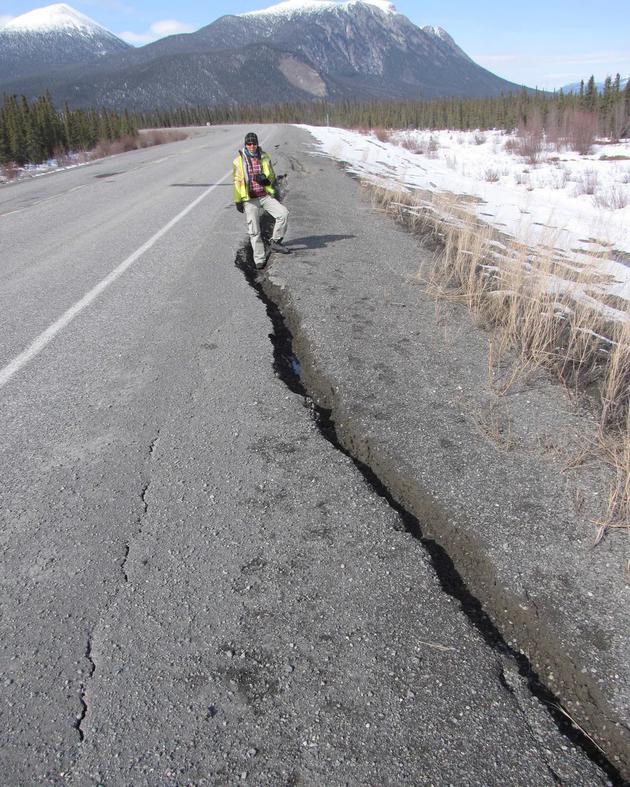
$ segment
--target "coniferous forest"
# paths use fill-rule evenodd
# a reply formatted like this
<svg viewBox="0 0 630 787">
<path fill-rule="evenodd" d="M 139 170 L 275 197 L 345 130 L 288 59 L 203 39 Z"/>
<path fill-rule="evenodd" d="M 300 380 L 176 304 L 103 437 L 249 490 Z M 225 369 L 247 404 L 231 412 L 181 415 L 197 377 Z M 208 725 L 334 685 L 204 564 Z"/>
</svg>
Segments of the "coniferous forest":
<svg viewBox="0 0 630 787">
<path fill-rule="evenodd" d="M 109 111 L 86 110 L 71 110 L 66 106 L 63 111 L 56 111 L 49 96 L 45 95 L 30 103 L 23 97 L 5 96 L 0 107 L 0 165 L 11 162 L 21 166 L 28 163 L 36 164 L 73 152 L 93 149 L 101 141 L 110 141 L 124 136 L 137 134 L 137 128 L 127 113 L 121 114 Z"/>
<path fill-rule="evenodd" d="M 456 97 L 423 101 L 320 102 L 212 107 L 187 107 L 132 115 L 138 127 L 162 127 L 253 122 L 268 123 L 300 123 L 360 129 L 387 128 L 403 128 L 471 130 L 493 128 L 511 130 L 536 122 L 546 125 L 578 122 L 586 117 L 593 121 L 596 136 L 617 139 L 630 135 L 630 81 L 622 91 L 620 75 L 606 80 L 603 92 L 598 93 L 593 76 L 577 93 L 562 94 L 527 91 L 486 99 L 471 99 Z"/>
<path fill-rule="evenodd" d="M 598 91 L 593 76 L 577 92 L 568 94 L 524 91 L 494 98 L 472 99 L 457 97 L 423 101 L 319 102 L 205 107 L 184 107 L 147 113 L 121 113 L 99 110 L 72 110 L 65 106 L 60 112 L 54 108 L 49 95 L 29 103 L 25 98 L 5 96 L 0 109 L 0 165 L 12 162 L 21 166 L 27 163 L 39 163 L 61 154 L 92 149 L 100 142 L 137 134 L 137 129 L 241 123 L 300 123 L 360 129 L 391 128 L 451 129 L 458 130 L 483 129 L 536 129 L 557 136 L 565 136 L 578 127 L 592 136 L 617 140 L 630 136 L 630 80 L 622 90 L 620 74 L 614 78 L 608 77 L 602 91 Z"/>
</svg>

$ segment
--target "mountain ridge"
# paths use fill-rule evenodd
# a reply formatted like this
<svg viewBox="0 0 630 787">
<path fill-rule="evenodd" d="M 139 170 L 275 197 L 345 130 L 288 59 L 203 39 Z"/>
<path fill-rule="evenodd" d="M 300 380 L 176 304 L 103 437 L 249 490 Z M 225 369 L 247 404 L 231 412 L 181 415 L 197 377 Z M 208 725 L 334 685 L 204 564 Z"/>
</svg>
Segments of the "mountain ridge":
<svg viewBox="0 0 630 787">
<path fill-rule="evenodd" d="M 194 32 L 166 37 L 136 49 L 126 44 L 99 55 L 93 52 L 84 63 L 58 62 L 42 76 L 32 68 L 13 74 L 11 79 L 0 80 L 0 90 L 23 93 L 31 98 L 48 88 L 56 101 L 67 101 L 72 107 L 93 105 L 119 109 L 129 108 L 146 110 L 181 105 L 327 99 L 332 100 L 413 99 L 455 95 L 486 96 L 508 92 L 519 88 L 477 65 L 441 27 L 418 27 L 386 0 L 350 0 L 339 4 L 330 0 L 287 0 L 265 10 L 236 15 L 225 15 Z M 0 74 L 2 70 L 4 30 L 0 30 Z"/>
</svg>

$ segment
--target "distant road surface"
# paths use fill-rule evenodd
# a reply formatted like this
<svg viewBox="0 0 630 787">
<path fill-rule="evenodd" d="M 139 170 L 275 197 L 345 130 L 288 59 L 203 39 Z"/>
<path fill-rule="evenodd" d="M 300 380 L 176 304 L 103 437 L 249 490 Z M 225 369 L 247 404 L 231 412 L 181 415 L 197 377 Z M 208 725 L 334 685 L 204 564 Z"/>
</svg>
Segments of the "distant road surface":
<svg viewBox="0 0 630 787">
<path fill-rule="evenodd" d="M 370 489 L 352 463 L 321 437 L 301 399 L 274 376 L 267 312 L 233 262 L 245 235 L 244 220 L 233 209 L 229 169 L 246 128 L 205 128 L 185 141 L 105 159 L 96 164 L 0 188 L 0 583 L 0 781 L 4 786 L 37 784 L 174 785 L 236 784 L 273 785 L 537 785 L 605 783 L 599 772 L 564 740 L 499 655 L 486 646 L 452 599 L 444 595 L 420 544 L 400 530 L 395 512 Z M 302 149 L 306 134 L 282 126 L 257 129 L 282 173 Z M 293 221 L 315 235 L 323 228 L 308 225 L 308 206 L 290 204 Z"/>
</svg>

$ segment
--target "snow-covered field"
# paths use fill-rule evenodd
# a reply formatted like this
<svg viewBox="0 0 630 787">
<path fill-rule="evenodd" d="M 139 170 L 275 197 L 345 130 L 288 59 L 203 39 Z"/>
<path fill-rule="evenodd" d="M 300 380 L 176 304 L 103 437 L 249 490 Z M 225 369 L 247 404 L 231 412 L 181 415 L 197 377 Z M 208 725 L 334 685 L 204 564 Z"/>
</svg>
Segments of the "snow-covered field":
<svg viewBox="0 0 630 787">
<path fill-rule="evenodd" d="M 533 249 L 539 246 L 555 248 L 562 258 L 591 266 L 611 277 L 605 291 L 630 302 L 630 139 L 614 144 L 596 144 L 587 156 L 550 146 L 542 149 L 535 164 L 509 149 L 519 143 L 515 136 L 499 131 L 422 131 L 410 130 L 395 132 L 385 142 L 374 136 L 336 128 L 302 126 L 314 136 L 321 153 L 346 163 L 348 170 L 370 182 L 398 190 L 474 196 L 466 206 L 482 220 Z"/>
</svg>

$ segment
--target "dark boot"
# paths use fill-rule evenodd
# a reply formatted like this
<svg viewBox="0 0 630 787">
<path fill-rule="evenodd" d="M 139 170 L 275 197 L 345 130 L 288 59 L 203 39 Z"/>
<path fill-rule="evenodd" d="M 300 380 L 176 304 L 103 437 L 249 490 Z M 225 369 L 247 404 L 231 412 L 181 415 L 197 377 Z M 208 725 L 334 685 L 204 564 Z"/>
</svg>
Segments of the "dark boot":
<svg viewBox="0 0 630 787">
<path fill-rule="evenodd" d="M 270 248 L 272 252 L 276 252 L 284 254 L 290 254 L 292 250 L 283 245 L 282 239 L 278 240 L 273 240 L 273 238 L 270 242 Z"/>
</svg>

